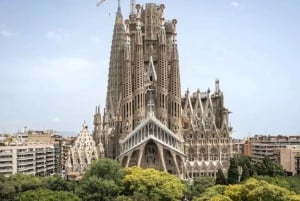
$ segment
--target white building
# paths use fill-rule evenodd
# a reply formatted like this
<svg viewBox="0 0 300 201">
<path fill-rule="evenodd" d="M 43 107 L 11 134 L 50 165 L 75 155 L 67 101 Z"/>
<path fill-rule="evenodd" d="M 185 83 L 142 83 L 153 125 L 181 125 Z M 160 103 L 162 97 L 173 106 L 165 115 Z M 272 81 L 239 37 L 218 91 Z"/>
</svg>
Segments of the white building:
<svg viewBox="0 0 300 201">
<path fill-rule="evenodd" d="M 49 144 L 27 143 L 29 144 L 24 144 L 16 146 L 0 146 L 0 175 L 8 176 L 12 175 L 16 173 L 23 173 L 42 176 L 46 176 L 57 172 L 57 168 L 59 160 L 59 146 L 56 144 Z"/>
</svg>

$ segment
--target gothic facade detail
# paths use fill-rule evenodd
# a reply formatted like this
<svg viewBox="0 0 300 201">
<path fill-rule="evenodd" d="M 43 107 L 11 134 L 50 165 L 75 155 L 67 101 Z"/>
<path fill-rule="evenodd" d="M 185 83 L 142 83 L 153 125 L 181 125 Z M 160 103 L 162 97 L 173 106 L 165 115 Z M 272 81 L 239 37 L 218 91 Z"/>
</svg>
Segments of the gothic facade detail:
<svg viewBox="0 0 300 201">
<path fill-rule="evenodd" d="M 214 176 L 218 168 L 227 169 L 232 151 L 231 129 L 228 117 L 230 111 L 224 107 L 224 97 L 217 80 L 215 84 L 215 90 L 212 94 L 209 90 L 203 92 L 198 91 L 190 94 L 189 90 L 181 97 L 181 85 L 176 26 L 177 20 L 165 20 L 164 15 L 165 6 L 148 3 L 144 6 L 136 5 L 136 12 L 132 12 L 124 22 L 119 4 L 114 27 L 110 59 L 107 91 L 106 106 L 101 123 L 97 120 L 101 117 L 94 121 L 95 130 L 102 131 L 94 136 L 95 140 L 100 139 L 103 143 L 105 156 L 119 160 L 123 167 L 133 166 L 150 167 L 175 174 L 181 177 L 194 177 L 204 175 Z M 96 114 L 101 113 L 96 110 Z"/>
<path fill-rule="evenodd" d="M 103 153 L 103 148 L 102 150 L 98 148 L 98 150 L 95 142 L 92 136 L 88 129 L 88 127 L 84 122 L 82 129 L 79 134 L 73 145 L 70 149 L 68 153 L 68 156 L 65 169 L 67 174 L 67 175 L 71 173 L 76 172 L 81 174 L 84 173 L 88 166 L 95 160 L 99 159 L 101 156 L 101 150 Z"/>
</svg>

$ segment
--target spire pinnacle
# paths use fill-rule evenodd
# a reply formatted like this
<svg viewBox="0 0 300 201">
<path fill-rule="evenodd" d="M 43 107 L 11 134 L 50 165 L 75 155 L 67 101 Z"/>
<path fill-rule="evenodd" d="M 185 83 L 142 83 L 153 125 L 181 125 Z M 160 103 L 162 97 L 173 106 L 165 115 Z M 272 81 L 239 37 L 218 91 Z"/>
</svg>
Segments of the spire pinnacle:
<svg viewBox="0 0 300 201">
<path fill-rule="evenodd" d="M 118 12 L 120 13 L 121 12 L 120 1 L 121 0 L 118 0 Z"/>
<path fill-rule="evenodd" d="M 137 14 L 136 18 L 137 24 L 137 29 L 140 29 L 141 27 L 140 28 L 141 24 L 140 20 L 141 18 L 141 8 L 140 4 L 137 4 L 136 6 Z"/>
<path fill-rule="evenodd" d="M 173 28 L 173 34 L 172 32 L 173 36 L 173 42 L 172 40 L 173 44 L 175 44 L 177 43 L 177 37 L 176 39 L 177 34 L 176 29 L 177 20 L 175 19 L 172 20 Z"/>
<path fill-rule="evenodd" d="M 160 5 L 161 13 L 161 18 L 160 16 L 161 25 L 162 29 L 164 26 L 164 22 L 165 18 L 164 17 L 164 13 L 165 5 L 163 4 Z"/>
<path fill-rule="evenodd" d="M 125 21 L 125 28 L 126 40 L 126 44 L 130 44 L 130 38 L 129 25 L 129 21 L 127 18 Z"/>
</svg>

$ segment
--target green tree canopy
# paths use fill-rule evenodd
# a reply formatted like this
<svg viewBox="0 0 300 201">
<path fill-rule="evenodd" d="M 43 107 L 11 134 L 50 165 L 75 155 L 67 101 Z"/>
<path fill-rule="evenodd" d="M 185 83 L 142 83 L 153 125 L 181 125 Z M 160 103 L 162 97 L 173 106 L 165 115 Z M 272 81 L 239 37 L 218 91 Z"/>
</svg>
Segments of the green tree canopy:
<svg viewBox="0 0 300 201">
<path fill-rule="evenodd" d="M 222 196 L 223 196 L 224 192 L 224 191 L 226 187 L 225 185 L 216 185 L 214 186 L 209 188 L 202 194 L 198 197 L 192 200 L 199 201 L 212 201 L 210 200 L 214 197 L 215 201 L 216 200 Z"/>
<path fill-rule="evenodd" d="M 118 195 L 120 190 L 120 186 L 119 186 L 111 179 L 103 179 L 95 176 L 91 176 L 89 177 L 84 178 L 86 179 L 81 180 L 76 190 L 76 194 L 85 201 L 96 201 L 94 200 L 101 201 L 107 201 L 114 200 Z"/>
<path fill-rule="evenodd" d="M 64 180 L 63 178 L 57 175 L 53 175 L 55 176 L 46 177 L 44 180 L 44 187 L 51 190 L 56 191 L 72 191 L 73 189 L 74 184 L 71 184 L 74 182 Z"/>
<path fill-rule="evenodd" d="M 204 193 L 193 200 L 200 201 L 225 200 L 240 201 L 296 201 L 300 201 L 300 195 L 297 195 L 293 192 L 279 186 L 271 184 L 265 181 L 261 180 L 257 180 L 253 178 L 251 178 L 241 184 L 237 184 L 225 186 L 216 186 L 208 188 Z"/>
<path fill-rule="evenodd" d="M 119 183 L 124 176 L 124 170 L 122 169 L 121 168 L 120 164 L 115 160 L 105 158 L 93 162 L 89 168 L 84 175 L 84 178 L 89 178 L 87 177 L 95 176 L 99 178 L 113 180 L 117 183 Z"/>
<path fill-rule="evenodd" d="M 250 177 L 249 170 L 247 166 L 248 165 L 243 165 L 242 168 L 242 172 L 241 176 L 240 181 L 244 181 L 248 179 Z"/>
<path fill-rule="evenodd" d="M 228 171 L 228 176 L 227 180 L 228 184 L 237 184 L 239 181 L 239 172 L 238 168 L 237 159 L 235 158 L 231 158 L 230 161 L 230 165 Z"/>
<path fill-rule="evenodd" d="M 256 164 L 255 166 L 258 175 L 271 176 L 277 176 L 284 175 L 284 171 L 281 165 L 271 160 L 269 157 L 265 156 L 262 161 L 262 162 Z"/>
<path fill-rule="evenodd" d="M 227 183 L 226 178 L 224 174 L 224 173 L 221 168 L 219 168 L 217 173 L 216 176 L 215 184 L 224 185 L 228 184 Z"/>
<path fill-rule="evenodd" d="M 131 167 L 126 169 L 126 174 L 122 181 L 123 188 L 123 194 L 127 196 L 136 196 L 139 194 L 143 196 L 143 200 L 160 201 L 173 201 L 182 199 L 186 191 L 186 187 L 179 178 L 173 175 L 153 169 L 144 169 L 137 167 Z"/>
<path fill-rule="evenodd" d="M 17 200 L 20 201 L 36 201 L 34 200 L 43 201 L 80 201 L 80 200 L 77 196 L 72 193 L 64 191 L 52 191 L 48 189 L 38 189 L 36 190 L 29 190 L 20 194 Z"/>
<path fill-rule="evenodd" d="M 206 176 L 203 176 L 195 178 L 192 186 L 192 195 L 193 197 L 197 196 L 196 197 L 203 193 L 208 188 L 214 185 L 215 183 L 215 179 L 212 177 Z"/>
</svg>

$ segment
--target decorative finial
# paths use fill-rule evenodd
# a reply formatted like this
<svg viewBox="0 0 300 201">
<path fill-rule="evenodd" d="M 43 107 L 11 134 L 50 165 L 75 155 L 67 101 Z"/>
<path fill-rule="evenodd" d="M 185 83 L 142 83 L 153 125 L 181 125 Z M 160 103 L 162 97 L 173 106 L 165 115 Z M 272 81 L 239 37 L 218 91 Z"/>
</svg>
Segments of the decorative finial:
<svg viewBox="0 0 300 201">
<path fill-rule="evenodd" d="M 220 88 L 219 81 L 220 80 L 216 79 L 215 84 L 215 92 L 218 94 L 220 92 Z"/>
<path fill-rule="evenodd" d="M 164 12 L 165 6 L 166 5 L 162 4 L 160 5 L 161 13 L 161 18 L 160 16 L 161 23 L 161 27 L 165 26 L 164 25 L 164 21 L 165 19 L 164 16 Z"/>
<path fill-rule="evenodd" d="M 136 6 L 137 14 L 136 18 L 137 24 L 137 29 L 140 29 L 141 23 L 140 25 L 141 13 L 141 8 L 140 4 L 137 4 Z"/>
<path fill-rule="evenodd" d="M 84 121 L 83 127 L 87 129 L 88 127 L 85 120 Z"/>
<path fill-rule="evenodd" d="M 126 43 L 129 44 L 130 42 L 130 38 L 129 25 L 129 21 L 127 18 L 125 21 L 125 29 L 126 39 Z"/>
<path fill-rule="evenodd" d="M 173 43 L 177 44 L 175 43 L 177 43 L 177 38 L 176 40 L 177 33 L 176 28 L 177 20 L 175 19 L 172 20 L 173 28 L 173 34 L 172 32 L 173 38 Z"/>
</svg>

